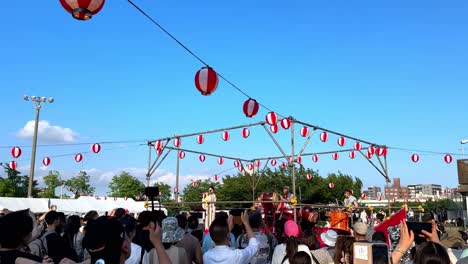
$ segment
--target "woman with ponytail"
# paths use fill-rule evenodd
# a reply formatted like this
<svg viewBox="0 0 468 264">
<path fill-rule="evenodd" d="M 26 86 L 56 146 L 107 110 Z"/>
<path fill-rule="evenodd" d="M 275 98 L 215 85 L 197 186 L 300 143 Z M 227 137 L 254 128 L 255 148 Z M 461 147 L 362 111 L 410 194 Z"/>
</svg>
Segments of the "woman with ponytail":
<svg viewBox="0 0 468 264">
<path fill-rule="evenodd" d="M 287 220 L 284 226 L 284 232 L 287 237 L 285 243 L 276 246 L 273 255 L 272 260 L 272 264 L 288 264 L 293 261 L 294 255 L 298 252 L 304 252 L 310 256 L 311 254 L 309 248 L 305 245 L 299 243 L 299 236 L 300 232 L 299 227 L 293 220 Z"/>
</svg>

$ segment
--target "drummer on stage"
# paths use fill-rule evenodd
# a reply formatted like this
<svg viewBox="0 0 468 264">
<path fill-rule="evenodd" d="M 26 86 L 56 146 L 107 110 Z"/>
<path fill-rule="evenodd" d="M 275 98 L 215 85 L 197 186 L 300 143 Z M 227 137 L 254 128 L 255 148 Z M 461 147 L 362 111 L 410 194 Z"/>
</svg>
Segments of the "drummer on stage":
<svg viewBox="0 0 468 264">
<path fill-rule="evenodd" d="M 280 206 L 278 206 L 278 210 L 277 208 L 276 214 L 281 213 L 284 211 L 292 210 L 292 207 L 290 202 L 294 195 L 289 192 L 289 188 L 288 186 L 284 186 L 283 189 L 283 195 L 279 195 L 280 197 Z"/>
<path fill-rule="evenodd" d="M 356 197 L 352 196 L 353 192 L 351 189 L 346 189 L 344 193 L 345 198 L 344 201 L 344 205 L 346 208 L 353 207 L 358 207 L 358 205 Z"/>
</svg>

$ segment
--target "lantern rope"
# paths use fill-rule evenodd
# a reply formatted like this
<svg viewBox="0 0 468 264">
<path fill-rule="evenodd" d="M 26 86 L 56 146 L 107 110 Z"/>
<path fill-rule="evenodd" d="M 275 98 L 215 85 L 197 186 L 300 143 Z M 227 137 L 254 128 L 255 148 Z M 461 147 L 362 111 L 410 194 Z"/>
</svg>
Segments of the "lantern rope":
<svg viewBox="0 0 468 264">
<path fill-rule="evenodd" d="M 210 67 L 207 62 L 206 62 L 197 55 L 179 40 L 148 14 L 137 5 L 133 2 L 131 0 L 127 0 L 130 4 L 155 25 L 162 31 L 172 39 L 180 46 L 184 49 L 196 59 L 207 67 Z M 253 98 L 252 96 L 248 95 L 245 91 L 240 88 L 217 71 L 216 70 L 217 75 L 232 87 L 242 94 L 246 97 L 249 98 Z M 269 111 L 274 111 L 268 107 L 261 103 L 257 101 L 260 106 Z M 282 115 L 276 112 L 280 117 L 286 117 Z"/>
</svg>

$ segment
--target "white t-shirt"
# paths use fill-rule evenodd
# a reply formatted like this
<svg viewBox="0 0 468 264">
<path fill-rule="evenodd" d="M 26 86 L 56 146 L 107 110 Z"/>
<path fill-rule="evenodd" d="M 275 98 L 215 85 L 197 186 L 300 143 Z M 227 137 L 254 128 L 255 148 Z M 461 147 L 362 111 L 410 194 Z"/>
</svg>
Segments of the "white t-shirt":
<svg viewBox="0 0 468 264">
<path fill-rule="evenodd" d="M 351 195 L 352 196 L 350 196 L 344 200 L 344 205 L 347 206 L 351 205 L 354 206 L 354 202 L 357 201 L 356 197 L 355 197 Z"/>
<path fill-rule="evenodd" d="M 283 243 L 275 247 L 275 248 L 272 259 L 272 264 L 289 264 L 289 260 L 287 259 L 283 262 L 282 262 L 284 258 L 286 255 L 286 244 Z M 306 245 L 300 244 L 299 243 L 297 252 L 301 251 L 306 252 L 310 257 L 312 261 L 312 257 L 309 249 Z"/>
<path fill-rule="evenodd" d="M 233 249 L 227 246 L 216 246 L 206 252 L 203 256 L 203 262 L 206 264 L 216 263 L 235 264 L 249 263 L 253 256 L 257 253 L 259 248 L 259 244 L 256 237 L 249 239 L 249 245 L 244 249 Z"/>
<path fill-rule="evenodd" d="M 125 264 L 138 264 L 140 263 L 141 253 L 142 247 L 132 242 L 131 245 L 131 254 L 129 258 L 125 261 Z M 142 263 L 143 264 L 148 264 L 148 257 L 147 252 L 144 252 Z"/>
</svg>

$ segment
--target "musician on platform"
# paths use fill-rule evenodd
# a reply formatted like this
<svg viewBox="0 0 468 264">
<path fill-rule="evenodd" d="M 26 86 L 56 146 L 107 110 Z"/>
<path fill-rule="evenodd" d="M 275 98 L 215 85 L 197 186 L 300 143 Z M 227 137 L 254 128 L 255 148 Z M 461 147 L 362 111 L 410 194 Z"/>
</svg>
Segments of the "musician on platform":
<svg viewBox="0 0 468 264">
<path fill-rule="evenodd" d="M 352 195 L 353 193 L 354 192 L 350 189 L 346 189 L 344 193 L 345 198 L 344 201 L 344 206 L 348 208 L 349 207 L 358 207 L 357 198 Z"/>
<path fill-rule="evenodd" d="M 209 229 L 209 227 L 213 221 L 215 217 L 216 209 L 216 204 L 215 206 L 216 199 L 215 190 L 213 186 L 209 186 L 208 192 L 203 192 L 202 207 L 205 211 L 206 209 L 205 218 L 205 230 Z"/>
<path fill-rule="evenodd" d="M 289 187 L 288 186 L 284 186 L 283 189 L 283 195 L 279 195 L 280 197 L 280 206 L 278 206 L 278 208 L 276 212 L 277 214 L 282 212 L 283 211 L 292 210 L 291 201 L 292 197 L 293 199 L 293 193 L 292 195 L 289 191 Z"/>
</svg>

